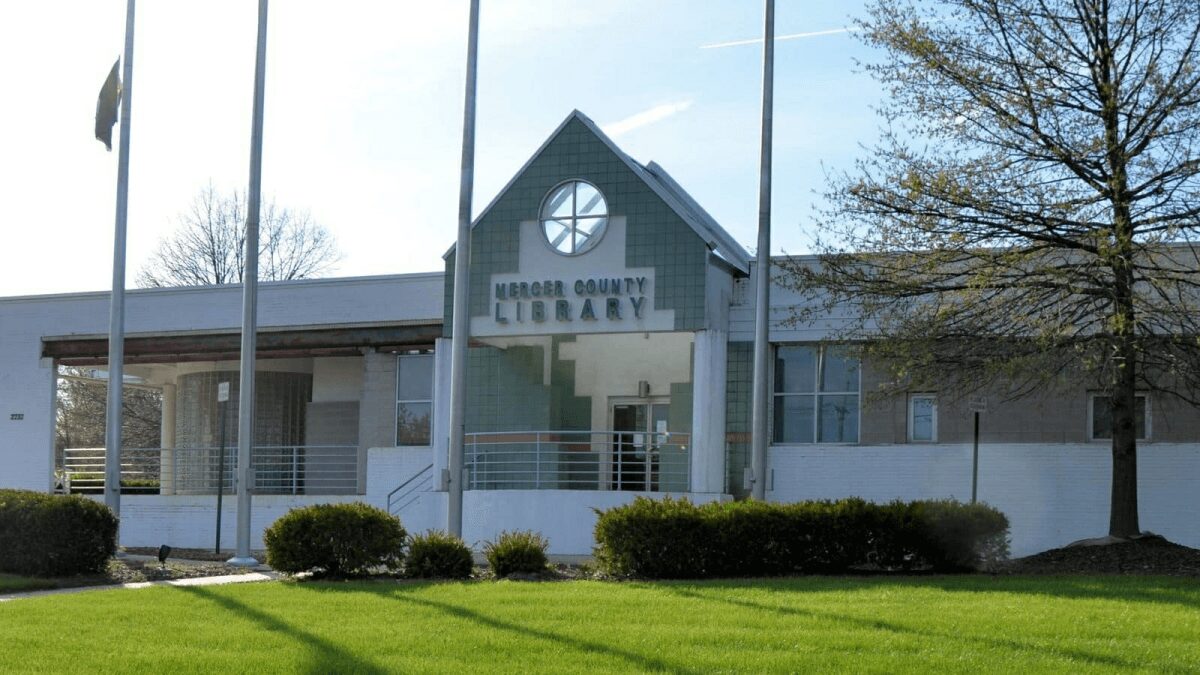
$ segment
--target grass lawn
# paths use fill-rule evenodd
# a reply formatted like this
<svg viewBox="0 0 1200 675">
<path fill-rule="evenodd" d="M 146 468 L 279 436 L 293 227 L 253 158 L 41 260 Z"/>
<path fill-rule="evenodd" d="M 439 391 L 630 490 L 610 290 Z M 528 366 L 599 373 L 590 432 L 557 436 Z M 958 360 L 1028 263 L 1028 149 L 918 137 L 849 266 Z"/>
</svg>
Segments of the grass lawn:
<svg viewBox="0 0 1200 675">
<path fill-rule="evenodd" d="M 0 594 L 14 593 L 44 589 L 56 588 L 57 584 L 51 580 L 13 575 L 9 574 L 0 574 Z"/>
<path fill-rule="evenodd" d="M 856 672 L 1101 671 L 1185 672 L 1200 669 L 1200 581 L 1162 578 L 1034 578 L 973 576 L 894 579 L 844 578 L 662 583 L 284 583 L 94 592 L 0 603 L 3 671 L 146 672 L 623 672 L 634 671 L 719 672 L 852 671 Z"/>
</svg>

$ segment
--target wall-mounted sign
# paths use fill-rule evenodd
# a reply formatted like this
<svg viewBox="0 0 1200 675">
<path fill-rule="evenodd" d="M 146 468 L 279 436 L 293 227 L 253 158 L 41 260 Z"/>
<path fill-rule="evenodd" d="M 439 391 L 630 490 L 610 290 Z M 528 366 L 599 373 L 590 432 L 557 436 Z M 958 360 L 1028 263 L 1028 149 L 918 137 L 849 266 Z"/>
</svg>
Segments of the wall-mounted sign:
<svg viewBox="0 0 1200 675">
<path fill-rule="evenodd" d="M 494 284 L 494 320 L 499 326 L 513 322 L 543 322 L 598 321 L 601 317 L 606 321 L 641 320 L 646 310 L 648 285 L 646 276 L 581 277 L 573 280 L 552 279 L 499 283 Z"/>
<path fill-rule="evenodd" d="M 24 413 L 11 413 L 10 416 L 10 420 L 15 421 L 19 421 L 24 419 Z"/>
<path fill-rule="evenodd" d="M 661 299 L 656 284 L 660 270 L 653 266 L 630 266 L 626 243 L 626 219 L 622 216 L 610 216 L 603 239 L 581 255 L 563 255 L 548 247 L 539 221 L 521 221 L 516 267 L 490 274 L 484 298 L 473 298 L 473 311 L 480 311 L 479 301 L 484 300 L 483 311 L 471 317 L 471 332 L 474 337 L 668 331 L 675 329 L 675 310 L 656 307 L 656 301 L 666 304 L 669 300 Z"/>
</svg>

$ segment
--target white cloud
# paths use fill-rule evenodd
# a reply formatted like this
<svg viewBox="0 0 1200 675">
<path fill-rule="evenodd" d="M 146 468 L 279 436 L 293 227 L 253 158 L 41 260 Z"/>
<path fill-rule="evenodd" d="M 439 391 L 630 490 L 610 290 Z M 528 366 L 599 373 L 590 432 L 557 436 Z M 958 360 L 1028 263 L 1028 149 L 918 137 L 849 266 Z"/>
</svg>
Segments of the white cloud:
<svg viewBox="0 0 1200 675">
<path fill-rule="evenodd" d="M 610 136 L 615 138 L 637 129 L 660 121 L 691 108 L 692 100 L 684 100 L 675 102 L 657 105 L 615 122 L 601 126 L 602 130 Z"/>
<path fill-rule="evenodd" d="M 855 27 L 840 28 L 809 32 L 784 35 L 778 35 L 774 38 L 777 41 L 791 40 L 846 33 L 857 32 L 859 29 Z M 711 49 L 758 44 L 763 42 L 764 38 L 755 38 L 700 46 L 701 49 Z"/>
</svg>

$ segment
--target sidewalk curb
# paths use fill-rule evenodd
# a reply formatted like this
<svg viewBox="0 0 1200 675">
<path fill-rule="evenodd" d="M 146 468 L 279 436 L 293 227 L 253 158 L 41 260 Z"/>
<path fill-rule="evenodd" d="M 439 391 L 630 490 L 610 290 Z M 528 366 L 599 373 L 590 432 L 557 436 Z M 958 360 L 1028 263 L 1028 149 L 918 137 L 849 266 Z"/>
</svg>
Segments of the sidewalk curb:
<svg viewBox="0 0 1200 675">
<path fill-rule="evenodd" d="M 206 577 L 198 577 L 170 580 L 138 582 L 119 584 L 52 589 L 0 595 L 0 603 L 19 599 L 97 591 L 128 589 L 138 589 L 162 586 L 184 587 L 218 585 L 272 581 L 280 579 L 281 575 L 274 572 L 251 572 L 251 573 Z"/>
</svg>

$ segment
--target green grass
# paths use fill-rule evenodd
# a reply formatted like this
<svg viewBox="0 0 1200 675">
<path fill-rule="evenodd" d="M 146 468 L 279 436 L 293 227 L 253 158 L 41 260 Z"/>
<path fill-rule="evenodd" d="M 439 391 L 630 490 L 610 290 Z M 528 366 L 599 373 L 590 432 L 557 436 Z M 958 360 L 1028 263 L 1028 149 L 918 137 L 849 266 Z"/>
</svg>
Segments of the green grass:
<svg viewBox="0 0 1200 675">
<path fill-rule="evenodd" d="M 1053 672 L 1104 671 L 1184 672 L 1200 669 L 1200 581 L 1156 578 L 1016 578 L 974 576 L 895 579 L 851 578 L 659 583 L 284 583 L 94 592 L 0 603 L 1 670 L 100 672 L 626 672 L 630 671 L 727 672 L 851 671 L 856 672 Z"/>
<path fill-rule="evenodd" d="M 54 588 L 59 584 L 51 580 L 6 574 L 0 574 L 0 594 L 12 593 Z"/>
</svg>

